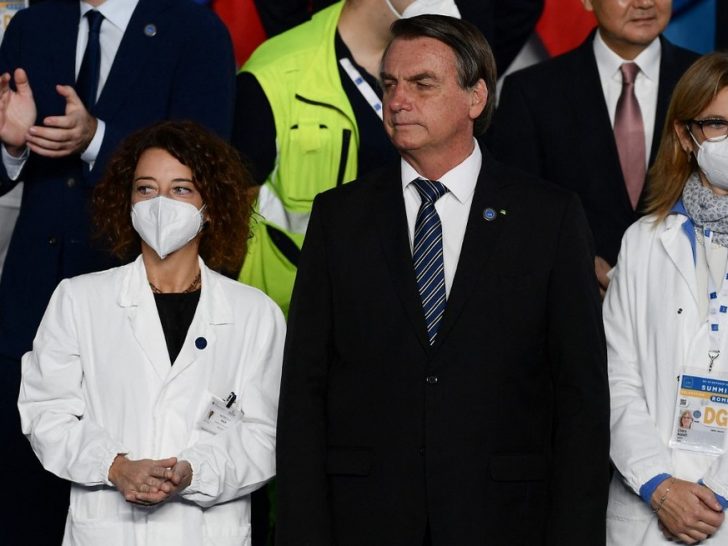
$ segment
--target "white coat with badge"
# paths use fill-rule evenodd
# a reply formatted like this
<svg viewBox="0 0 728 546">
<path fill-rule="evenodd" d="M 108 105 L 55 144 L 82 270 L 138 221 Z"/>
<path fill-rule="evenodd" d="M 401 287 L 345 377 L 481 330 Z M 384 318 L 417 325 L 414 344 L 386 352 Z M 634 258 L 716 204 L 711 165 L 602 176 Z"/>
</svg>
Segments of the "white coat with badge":
<svg viewBox="0 0 728 546">
<path fill-rule="evenodd" d="M 662 546 L 669 544 L 658 528 L 658 518 L 638 494 L 639 489 L 652 478 L 663 472 L 694 483 L 702 479 L 708 487 L 721 496 L 728 498 L 728 454 L 718 456 L 670 448 L 669 442 L 675 421 L 678 380 L 684 366 L 701 369 L 707 376 L 709 343 L 705 305 L 700 302 L 708 297 L 700 294 L 691 242 L 683 226 L 687 219 L 683 214 L 671 213 L 663 222 L 656 222 L 654 217 L 646 217 L 633 224 L 625 234 L 617 264 L 605 298 L 603 311 L 608 348 L 608 363 L 611 403 L 611 457 L 617 469 L 612 479 L 607 514 L 607 545 L 612 546 Z M 728 373 L 728 335 L 721 338 L 721 353 L 711 373 Z M 728 544 L 728 523 L 724 523 L 716 534 L 701 543 L 715 546 Z"/>
<path fill-rule="evenodd" d="M 202 287 L 199 302 L 183 346 L 172 367 L 152 292 L 141 256 L 133 264 L 62 281 L 54 293 L 34 341 L 33 350 L 23 357 L 19 407 L 23 429 L 45 469 L 73 483 L 63 546 L 185 546 L 237 546 L 250 544 L 250 494 L 275 474 L 275 431 L 285 325 L 281 312 L 264 293 L 221 276 L 200 263 Z M 192 483 L 176 497 L 150 508 L 128 503 L 107 479 L 110 465 L 119 452 L 132 459 L 176 457 L 190 462 L 193 472 Z M 234 391 L 241 416 L 223 431 L 213 435 L 198 426 L 214 397 L 224 398 Z"/>
</svg>

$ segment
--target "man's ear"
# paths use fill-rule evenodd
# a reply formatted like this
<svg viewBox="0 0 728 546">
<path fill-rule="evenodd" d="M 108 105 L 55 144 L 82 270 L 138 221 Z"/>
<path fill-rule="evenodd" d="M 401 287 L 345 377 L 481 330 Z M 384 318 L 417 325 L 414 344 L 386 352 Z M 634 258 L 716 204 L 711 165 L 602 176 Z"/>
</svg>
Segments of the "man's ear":
<svg viewBox="0 0 728 546">
<path fill-rule="evenodd" d="M 471 93 L 470 116 L 473 120 L 479 117 L 484 109 L 489 99 L 489 95 L 487 87 L 484 80 L 481 77 L 471 89 Z"/>
</svg>

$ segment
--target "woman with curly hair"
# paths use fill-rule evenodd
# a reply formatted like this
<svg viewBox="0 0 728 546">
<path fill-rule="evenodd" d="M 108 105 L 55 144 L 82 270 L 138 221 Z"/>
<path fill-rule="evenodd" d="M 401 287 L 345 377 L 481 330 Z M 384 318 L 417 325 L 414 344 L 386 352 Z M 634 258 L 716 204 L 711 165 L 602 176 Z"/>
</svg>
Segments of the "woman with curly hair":
<svg viewBox="0 0 728 546">
<path fill-rule="evenodd" d="M 163 122 L 132 135 L 121 145 L 94 194 L 95 217 L 101 235 L 120 259 L 137 258 L 125 266 L 62 281 L 53 295 L 30 352 L 24 356 L 19 406 L 23 428 L 44 468 L 73 483 L 63 545 L 231 545 L 250 544 L 250 494 L 273 476 L 277 403 L 285 324 L 279 308 L 261 292 L 226 278 L 214 270 L 235 273 L 240 267 L 248 233 L 250 176 L 231 147 L 192 122 Z"/>
</svg>

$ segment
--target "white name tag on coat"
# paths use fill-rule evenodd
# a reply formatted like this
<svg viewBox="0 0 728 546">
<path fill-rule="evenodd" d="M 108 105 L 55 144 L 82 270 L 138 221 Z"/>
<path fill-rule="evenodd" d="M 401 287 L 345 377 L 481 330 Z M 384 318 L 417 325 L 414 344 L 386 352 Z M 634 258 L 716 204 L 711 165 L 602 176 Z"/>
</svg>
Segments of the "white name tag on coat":
<svg viewBox="0 0 728 546">
<path fill-rule="evenodd" d="M 677 400 L 672 433 L 669 445 L 674 448 L 719 455 L 725 451 L 725 437 L 728 426 L 728 376 L 721 374 L 692 373 L 688 370 L 680 376 Z"/>
<path fill-rule="evenodd" d="M 225 401 L 215 396 L 213 396 L 211 401 L 206 408 L 205 413 L 199 424 L 202 429 L 214 434 L 224 431 L 233 423 L 242 418 L 243 412 L 235 404 L 228 408 Z"/>
</svg>

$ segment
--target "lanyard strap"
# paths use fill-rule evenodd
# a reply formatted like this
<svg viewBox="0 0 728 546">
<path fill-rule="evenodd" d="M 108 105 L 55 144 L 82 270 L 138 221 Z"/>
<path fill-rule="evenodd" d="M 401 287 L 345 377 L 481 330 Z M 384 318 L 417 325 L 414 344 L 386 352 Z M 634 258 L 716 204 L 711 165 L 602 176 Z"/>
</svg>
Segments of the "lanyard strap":
<svg viewBox="0 0 728 546">
<path fill-rule="evenodd" d="M 371 106 L 380 119 L 383 119 L 382 112 L 382 103 L 378 96 L 372 87 L 364 78 L 349 59 L 345 57 L 338 60 L 340 64 L 344 69 L 345 71 L 369 105 Z"/>
<path fill-rule="evenodd" d="M 710 266 L 708 258 L 708 254 L 712 240 L 712 231 L 708 228 L 704 228 L 703 233 L 705 244 L 705 249 L 706 265 L 708 272 L 708 281 L 707 279 L 709 302 L 709 349 L 708 353 L 709 361 L 709 367 L 708 371 L 711 372 L 715 361 L 720 354 L 721 338 L 722 332 L 728 329 L 727 318 L 728 320 L 728 274 L 724 273 L 722 276 L 722 281 L 720 289 L 717 288 L 710 270 Z"/>
</svg>

